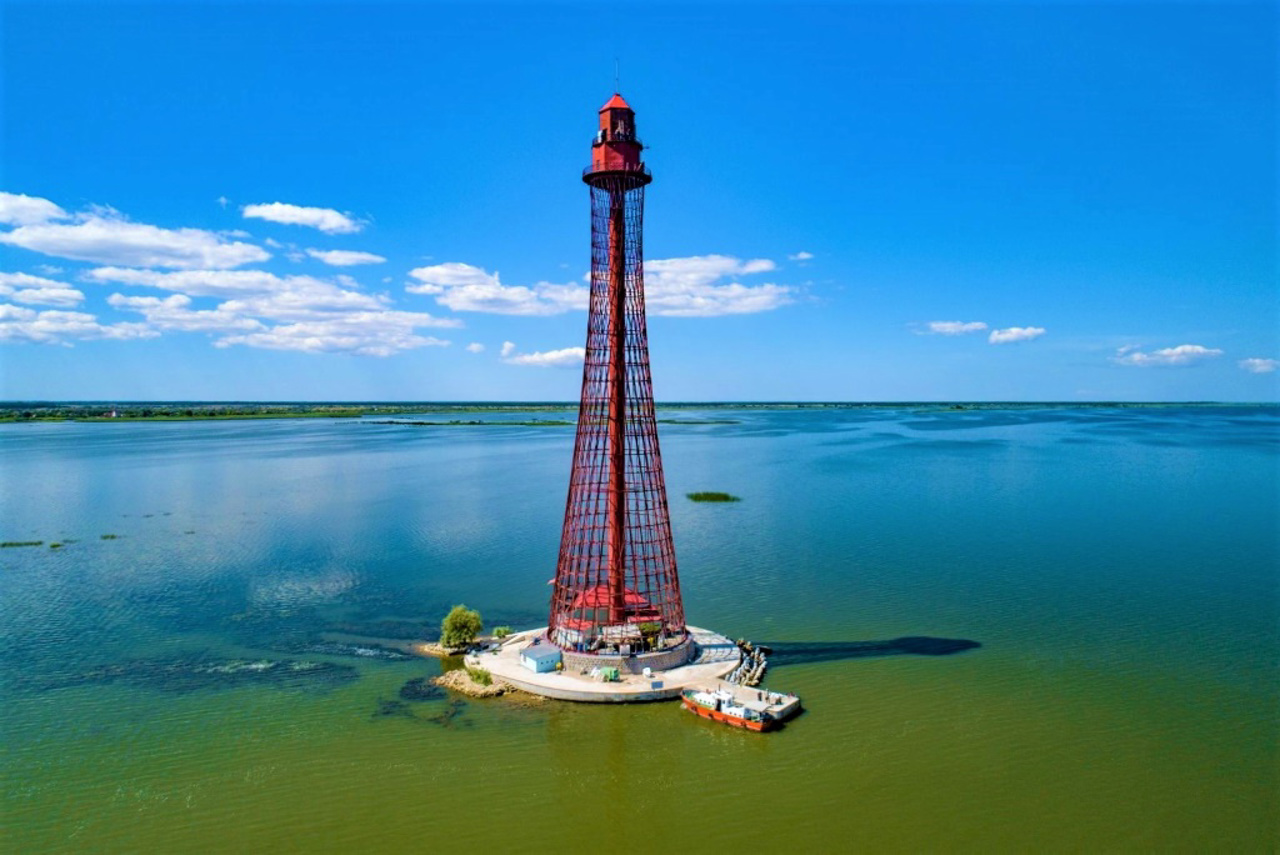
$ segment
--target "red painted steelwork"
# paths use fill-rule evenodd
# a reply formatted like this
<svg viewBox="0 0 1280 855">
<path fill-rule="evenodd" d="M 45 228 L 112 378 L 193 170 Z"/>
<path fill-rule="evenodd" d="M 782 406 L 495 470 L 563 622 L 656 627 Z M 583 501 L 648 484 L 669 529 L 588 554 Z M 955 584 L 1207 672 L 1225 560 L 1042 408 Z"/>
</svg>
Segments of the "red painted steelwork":
<svg viewBox="0 0 1280 855">
<path fill-rule="evenodd" d="M 593 145 L 592 164 L 582 178 L 591 187 L 592 259 L 587 341 L 578 423 L 561 546 L 551 603 L 549 635 L 560 646 L 587 652 L 613 650 L 626 643 L 633 650 L 656 650 L 677 644 L 687 637 L 655 420 L 644 304 L 642 246 L 644 187 L 652 180 L 641 159 L 642 146 L 635 134 L 634 113 L 618 94 L 600 110 L 600 126 Z"/>
</svg>

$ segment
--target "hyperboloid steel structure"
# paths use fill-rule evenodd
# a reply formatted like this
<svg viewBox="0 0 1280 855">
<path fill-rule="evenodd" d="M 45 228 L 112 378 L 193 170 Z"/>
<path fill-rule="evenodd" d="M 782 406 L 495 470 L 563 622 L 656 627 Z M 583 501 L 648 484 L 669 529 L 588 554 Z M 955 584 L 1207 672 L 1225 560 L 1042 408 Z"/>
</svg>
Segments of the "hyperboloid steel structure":
<svg viewBox="0 0 1280 855">
<path fill-rule="evenodd" d="M 599 110 L 599 128 L 592 146 L 592 162 L 582 175 L 591 197 L 591 280 L 585 361 L 575 445 L 561 544 L 550 609 L 549 639 L 563 648 L 587 654 L 650 653 L 687 646 L 687 632 L 679 586 L 654 409 L 646 325 L 642 259 L 643 201 L 651 176 L 641 158 L 643 146 L 636 136 L 633 110 L 618 93 Z"/>
</svg>

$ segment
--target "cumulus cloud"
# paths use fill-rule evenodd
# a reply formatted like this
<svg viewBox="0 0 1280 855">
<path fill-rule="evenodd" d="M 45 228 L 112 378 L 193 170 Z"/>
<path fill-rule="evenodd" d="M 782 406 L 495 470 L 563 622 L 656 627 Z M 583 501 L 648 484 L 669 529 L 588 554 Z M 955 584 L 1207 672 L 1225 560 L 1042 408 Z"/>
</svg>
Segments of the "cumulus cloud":
<svg viewBox="0 0 1280 855">
<path fill-rule="evenodd" d="M 724 280 L 776 270 L 776 264 L 768 259 L 741 260 L 730 256 L 710 255 L 649 261 L 645 265 L 645 296 L 648 313 L 669 316 L 711 316 L 768 311 L 794 301 L 791 288 L 770 283 L 750 286 Z M 538 282 L 531 286 L 503 286 L 499 274 L 462 262 L 448 262 L 414 269 L 409 275 L 419 281 L 406 286 L 407 292 L 434 296 L 437 302 L 453 310 L 520 315 L 549 315 L 588 308 L 590 290 L 584 285 Z"/>
<path fill-rule="evenodd" d="M 989 327 L 985 322 L 977 321 L 970 322 L 954 321 L 932 321 L 927 323 L 927 328 L 923 330 L 917 330 L 918 334 L 961 335 L 985 330 Z"/>
<path fill-rule="evenodd" d="M 1141 367 L 1172 367 L 1190 365 L 1208 358 L 1213 358 L 1223 354 L 1222 350 L 1191 344 L 1185 344 L 1177 346 L 1161 349 L 1146 353 L 1135 349 L 1131 346 L 1119 349 L 1112 360 L 1121 365 Z"/>
<path fill-rule="evenodd" d="M 283 291 L 300 291 L 323 292 L 337 288 L 333 283 L 312 276 L 280 276 L 263 270 L 198 270 L 169 272 L 117 267 L 99 267 L 85 272 L 81 278 L 87 281 L 151 287 L 198 296 L 226 297 L 235 295 L 271 293 Z"/>
<path fill-rule="evenodd" d="M 70 218 L 71 222 L 32 221 L 6 232 L 0 232 L 0 242 L 57 257 L 113 265 L 188 269 L 197 268 L 226 269 L 269 259 L 271 255 L 258 246 L 231 239 L 214 232 L 192 228 L 169 229 L 130 221 L 118 212 L 108 208 L 97 208 Z M 65 214 L 57 219 L 68 219 Z"/>
<path fill-rule="evenodd" d="M 585 347 L 569 347 L 550 351 L 519 354 L 509 351 L 506 347 L 507 341 L 504 345 L 503 361 L 509 364 L 516 365 L 544 367 L 571 367 L 583 364 L 585 356 Z"/>
<path fill-rule="evenodd" d="M 794 254 L 791 254 L 787 256 L 790 261 L 805 261 L 813 259 L 814 255 L 812 253 L 805 251 L 801 251 Z"/>
<path fill-rule="evenodd" d="M 73 340 L 153 338 L 159 334 L 143 323 L 123 323 L 108 325 L 101 324 L 93 314 L 54 310 L 40 311 L 7 304 L 0 304 L 0 342 L 30 342 L 71 346 Z"/>
<path fill-rule="evenodd" d="M 283 224 L 304 226 L 317 229 L 327 234 L 353 233 L 362 230 L 364 224 L 343 213 L 330 208 L 308 207 L 278 202 L 246 205 L 241 209 L 244 218 L 256 218 Z"/>
<path fill-rule="evenodd" d="M 192 299 L 186 295 L 176 294 L 163 298 L 148 296 L 127 296 L 116 293 L 108 297 L 108 303 L 115 309 L 141 313 L 150 327 L 157 330 L 174 331 L 215 332 L 265 329 L 264 324 L 256 319 L 240 315 L 222 306 L 211 310 L 191 310 Z"/>
<path fill-rule="evenodd" d="M 989 344 L 1004 344 L 1031 340 L 1046 334 L 1046 329 L 1037 327 L 1010 327 L 1008 328 L 992 330 L 988 338 Z"/>
<path fill-rule="evenodd" d="M 56 204 L 43 198 L 4 192 L 0 192 L 0 223 L 8 225 L 30 225 L 68 218 L 68 214 Z"/>
<path fill-rule="evenodd" d="M 501 347 L 500 354 L 504 359 L 514 353 L 516 349 L 515 343 L 510 341 L 504 341 Z"/>
<path fill-rule="evenodd" d="M 360 292 L 356 281 L 343 274 L 331 280 L 305 275 L 279 275 L 259 270 L 215 270 L 167 272 L 108 267 L 91 269 L 82 276 L 87 281 L 151 287 L 192 296 L 206 296 L 226 299 L 221 308 L 237 314 L 277 320 L 297 321 L 319 319 L 336 312 L 388 312 L 389 298 Z M 460 327 L 463 323 L 456 319 L 434 317 L 427 313 L 410 313 L 418 326 Z"/>
<path fill-rule="evenodd" d="M 383 357 L 402 350 L 428 346 L 441 346 L 448 342 L 418 334 L 419 327 L 461 327 L 461 320 L 436 317 L 428 313 L 399 311 L 389 307 L 390 298 L 361 292 L 355 280 L 342 274 L 330 280 L 309 276 L 282 276 L 259 270 L 154 271 L 119 268 L 95 268 L 84 275 L 90 281 L 150 287 L 177 293 L 165 298 L 113 294 L 107 301 L 118 310 L 140 313 L 151 328 L 168 331 L 204 332 L 215 336 L 216 347 L 236 345 L 308 352 L 346 352 Z M 208 297 L 222 300 L 210 308 L 196 307 L 192 297 Z"/>
<path fill-rule="evenodd" d="M 1245 371 L 1256 374 L 1263 374 L 1275 372 L 1280 366 L 1280 360 L 1269 358 L 1262 358 L 1254 357 L 1240 360 L 1237 365 Z"/>
<path fill-rule="evenodd" d="M 704 317 L 769 311 L 794 302 L 792 288 L 771 283 L 749 286 L 733 281 L 721 284 L 723 280 L 775 270 L 777 265 L 769 259 L 740 260 L 734 257 L 714 254 L 649 261 L 645 263 L 645 296 L 647 311 L 665 316 Z"/>
<path fill-rule="evenodd" d="M 459 262 L 446 262 L 412 269 L 408 275 L 419 281 L 406 286 L 406 292 L 433 296 L 436 302 L 453 310 L 518 315 L 548 315 L 586 307 L 588 290 L 581 286 L 541 282 L 532 287 L 502 285 L 498 272 L 490 273 L 482 268 Z"/>
<path fill-rule="evenodd" d="M 241 345 L 262 348 L 313 353 L 332 352 L 347 352 L 362 355 L 385 357 L 400 351 L 429 346 L 448 346 L 448 341 L 416 334 L 413 328 L 418 325 L 409 312 L 382 312 L 378 313 L 360 313 L 337 316 L 329 320 L 303 322 L 277 326 L 258 332 L 225 336 L 214 343 L 218 347 Z"/>
<path fill-rule="evenodd" d="M 466 351 L 473 353 L 480 353 L 484 351 L 486 347 L 481 343 L 473 342 L 466 345 Z"/>
<path fill-rule="evenodd" d="M 16 302 L 28 304 L 67 307 L 78 305 L 84 298 L 84 293 L 58 281 L 23 273 L 0 273 L 0 296 L 8 297 Z"/>
<path fill-rule="evenodd" d="M 350 266 L 385 262 L 387 258 L 368 252 L 345 250 L 322 250 L 307 248 L 306 254 L 331 266 Z"/>
</svg>

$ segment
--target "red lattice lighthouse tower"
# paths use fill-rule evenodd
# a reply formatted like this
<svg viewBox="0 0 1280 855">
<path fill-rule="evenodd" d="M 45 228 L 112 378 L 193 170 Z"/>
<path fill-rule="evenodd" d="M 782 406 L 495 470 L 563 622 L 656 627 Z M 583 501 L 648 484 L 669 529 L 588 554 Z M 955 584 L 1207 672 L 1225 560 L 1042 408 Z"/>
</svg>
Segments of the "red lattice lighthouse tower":
<svg viewBox="0 0 1280 855">
<path fill-rule="evenodd" d="M 641 657 L 657 669 L 682 664 L 692 652 L 682 606 L 653 404 L 643 286 L 642 239 L 644 190 L 652 178 L 641 157 L 643 147 L 636 134 L 634 112 L 617 93 L 599 110 L 599 128 L 592 146 L 592 162 L 582 175 L 591 197 L 591 277 L 586 349 L 577 432 L 560 550 L 550 609 L 549 639 L 567 651 L 583 655 Z"/>
</svg>

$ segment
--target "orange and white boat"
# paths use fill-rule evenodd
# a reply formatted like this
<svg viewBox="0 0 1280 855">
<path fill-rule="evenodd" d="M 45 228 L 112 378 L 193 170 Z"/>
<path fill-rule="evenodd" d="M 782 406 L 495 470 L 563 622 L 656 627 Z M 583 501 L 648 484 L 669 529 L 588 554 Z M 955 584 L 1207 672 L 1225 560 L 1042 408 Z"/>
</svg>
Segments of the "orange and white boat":
<svg viewBox="0 0 1280 855">
<path fill-rule="evenodd" d="M 774 729 L 801 710 L 800 699 L 795 695 L 748 688 L 720 681 L 717 686 L 708 688 L 686 688 L 681 693 L 681 702 L 685 709 L 699 716 L 732 726 L 758 732 Z"/>
</svg>

